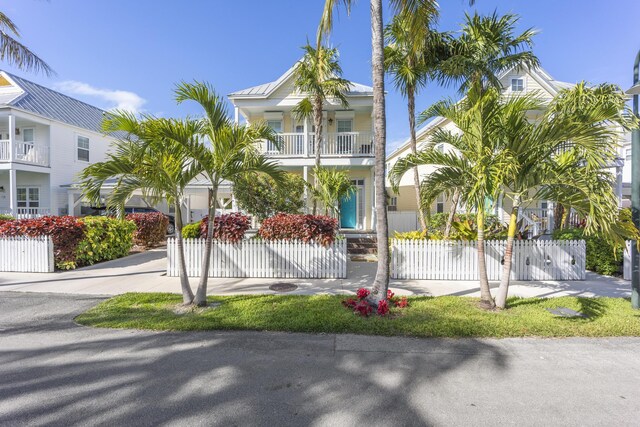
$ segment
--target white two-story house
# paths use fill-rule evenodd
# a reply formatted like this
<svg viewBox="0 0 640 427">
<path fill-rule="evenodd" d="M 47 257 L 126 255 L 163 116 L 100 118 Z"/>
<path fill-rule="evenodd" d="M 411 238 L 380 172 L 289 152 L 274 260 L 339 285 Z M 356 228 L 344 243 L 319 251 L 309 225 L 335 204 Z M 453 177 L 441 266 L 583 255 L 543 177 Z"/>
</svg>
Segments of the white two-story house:
<svg viewBox="0 0 640 427">
<path fill-rule="evenodd" d="M 31 217 L 43 215 L 80 214 L 79 199 L 70 197 L 65 186 L 74 182 L 76 175 L 89 164 L 103 159 L 113 139 L 102 134 L 100 128 L 105 111 L 14 75 L 0 71 L 0 213 L 21 217 Z"/>
<path fill-rule="evenodd" d="M 323 130 L 324 134 L 321 151 L 321 164 L 325 167 L 333 167 L 345 170 L 357 187 L 356 196 L 341 202 L 340 226 L 344 229 L 363 230 L 374 230 L 374 189 L 373 180 L 374 150 L 372 126 L 373 96 L 372 88 L 361 84 L 352 83 L 349 91 L 346 95 L 349 105 L 346 109 L 336 101 L 327 102 L 323 109 Z M 306 96 L 294 88 L 293 66 L 275 81 L 237 91 L 227 95 L 234 106 L 236 123 L 243 119 L 248 123 L 263 121 L 279 134 L 281 143 L 279 148 L 268 142 L 264 142 L 261 147 L 265 154 L 276 159 L 284 170 L 302 175 L 307 182 L 313 182 L 312 172 L 314 165 L 314 131 L 311 119 L 298 120 L 291 110 Z"/>
<path fill-rule="evenodd" d="M 544 70 L 540 68 L 529 70 L 514 68 L 499 77 L 503 88 L 502 92 L 505 97 L 528 94 L 534 94 L 543 101 L 548 102 L 562 89 L 571 88 L 574 84 L 555 80 Z M 413 174 L 410 170 L 402 178 L 399 190 L 395 195 L 389 188 L 391 197 L 389 205 L 390 215 L 390 229 L 400 231 L 408 231 L 418 229 L 417 206 L 413 182 Z M 553 228 L 553 204 L 546 200 L 537 200 L 524 207 L 520 212 L 521 220 L 536 234 L 548 232 Z M 417 131 L 418 151 L 429 143 L 431 136 L 436 129 L 444 129 L 454 132 L 458 131 L 457 127 L 447 119 L 438 116 Z M 610 165 L 609 170 L 617 177 L 617 184 L 615 190 L 621 205 L 623 204 L 623 168 L 625 156 L 630 160 L 630 150 L 625 151 L 624 142 L 621 139 L 617 161 Z M 509 218 L 511 206 L 508 200 L 487 201 L 492 212 L 505 221 Z M 401 158 L 410 153 L 410 143 L 408 139 L 387 157 L 387 165 L 388 171 Z M 431 208 L 431 213 L 444 212 L 449 212 L 451 208 L 451 201 L 442 196 L 436 200 Z M 418 168 L 421 178 L 433 171 L 433 167 L 422 166 Z M 450 149 L 443 145 L 436 148 L 445 151 Z M 459 211 L 464 211 L 464 207 L 459 207 Z M 532 114 L 531 120 L 536 120 Z"/>
</svg>

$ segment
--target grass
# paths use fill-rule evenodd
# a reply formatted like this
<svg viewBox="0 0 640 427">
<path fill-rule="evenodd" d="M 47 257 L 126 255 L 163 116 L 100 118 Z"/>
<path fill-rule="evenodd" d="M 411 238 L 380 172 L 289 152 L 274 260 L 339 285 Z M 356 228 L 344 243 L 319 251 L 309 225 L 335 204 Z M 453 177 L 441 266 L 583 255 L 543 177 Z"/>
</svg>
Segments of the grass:
<svg viewBox="0 0 640 427">
<path fill-rule="evenodd" d="M 409 297 L 410 307 L 403 309 L 393 309 L 391 318 L 374 316 L 366 318 L 355 315 L 341 305 L 344 296 L 317 295 L 311 296 L 254 295 L 240 296 L 217 296 L 208 298 L 211 303 L 221 303 L 216 309 L 178 310 L 181 299 L 181 295 L 164 293 L 129 293 L 109 299 L 77 317 L 76 321 L 83 325 L 96 327 L 183 331 L 220 330 L 248 330 L 320 333 L 346 333 L 393 336 L 434 337 L 518 337 L 526 336 L 551 337 L 583 336 L 588 337 L 623 336 L 640 336 L 640 312 L 632 310 L 628 299 L 614 298 L 580 298 L 576 297 L 509 299 L 509 309 L 502 311 L 486 311 L 478 307 L 478 299 L 448 296 L 440 297 Z M 587 314 L 589 318 L 562 318 L 549 313 L 546 308 L 566 307 Z"/>
</svg>

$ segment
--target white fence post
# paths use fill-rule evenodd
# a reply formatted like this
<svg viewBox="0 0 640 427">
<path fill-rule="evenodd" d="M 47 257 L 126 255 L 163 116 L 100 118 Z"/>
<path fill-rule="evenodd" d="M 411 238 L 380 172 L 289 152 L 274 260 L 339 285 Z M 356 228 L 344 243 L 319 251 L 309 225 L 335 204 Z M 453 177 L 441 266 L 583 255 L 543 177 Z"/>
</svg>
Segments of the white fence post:
<svg viewBox="0 0 640 427">
<path fill-rule="evenodd" d="M 632 280 L 632 270 L 631 249 L 631 245 L 634 243 L 628 239 L 625 243 L 625 248 L 623 256 L 623 279 L 628 281 Z"/>
<path fill-rule="evenodd" d="M 53 272 L 55 267 L 54 259 L 53 244 L 51 238 L 47 236 L 28 237 L 24 236 L 18 236 L 14 237 L 0 237 L 0 271 L 5 272 L 25 272 L 40 273 Z"/>
<path fill-rule="evenodd" d="M 473 241 L 399 240 L 393 239 L 391 262 L 392 279 L 456 280 L 478 280 L 477 253 L 477 242 Z M 515 240 L 513 250 L 511 280 L 584 280 L 586 276 L 585 241 L 563 241 Z M 506 248 L 506 240 L 491 240 L 485 242 L 485 251 L 488 279 L 492 281 L 500 280 L 503 266 L 503 259 Z"/>
<path fill-rule="evenodd" d="M 209 277 L 222 277 L 235 278 L 254 277 L 277 278 L 346 278 L 347 268 L 347 249 L 346 240 L 338 240 L 326 247 L 318 244 L 308 244 L 298 241 L 272 241 L 246 240 L 236 244 L 217 242 L 213 242 L 212 255 Z M 184 239 L 184 246 L 188 277 L 196 277 L 200 275 L 201 262 L 205 244 L 205 239 Z M 167 238 L 167 275 L 171 277 L 179 276 L 176 238 Z"/>
</svg>

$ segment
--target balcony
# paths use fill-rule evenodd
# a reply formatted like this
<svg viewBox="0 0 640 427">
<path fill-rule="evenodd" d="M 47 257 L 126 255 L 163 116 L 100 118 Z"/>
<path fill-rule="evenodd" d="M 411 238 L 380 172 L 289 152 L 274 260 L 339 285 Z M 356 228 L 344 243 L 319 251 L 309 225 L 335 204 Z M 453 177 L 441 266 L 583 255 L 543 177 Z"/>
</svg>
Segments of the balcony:
<svg viewBox="0 0 640 427">
<path fill-rule="evenodd" d="M 374 153 L 373 134 L 369 132 L 340 132 L 338 133 L 328 133 L 323 136 L 321 151 L 321 157 L 374 157 Z M 262 149 L 265 154 L 270 157 L 287 158 L 303 158 L 315 156 L 315 135 L 312 133 L 307 134 L 301 133 L 278 133 L 278 137 L 280 142 L 280 148 L 273 143 L 268 141 L 262 142 Z"/>
<path fill-rule="evenodd" d="M 13 211 L 10 209 L 0 209 L 0 214 L 5 214 L 10 215 L 17 219 L 27 219 L 38 218 L 43 216 L 47 216 L 51 214 L 50 208 L 32 207 L 18 207 Z"/>
<path fill-rule="evenodd" d="M 11 140 L 0 140 L 0 162 L 16 162 L 33 165 L 49 167 L 49 148 L 48 144 L 33 142 L 14 141 L 12 147 Z"/>
</svg>

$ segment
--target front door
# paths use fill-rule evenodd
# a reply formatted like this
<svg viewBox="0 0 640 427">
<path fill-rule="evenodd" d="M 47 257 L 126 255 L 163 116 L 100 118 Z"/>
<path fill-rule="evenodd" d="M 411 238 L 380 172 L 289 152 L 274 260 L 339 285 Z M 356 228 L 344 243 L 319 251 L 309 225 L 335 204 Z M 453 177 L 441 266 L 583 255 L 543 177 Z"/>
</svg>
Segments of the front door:
<svg viewBox="0 0 640 427">
<path fill-rule="evenodd" d="M 352 194 L 350 198 L 342 198 L 340 202 L 340 224 L 341 228 L 345 228 L 354 229 L 357 227 L 357 198 L 356 194 Z"/>
</svg>

